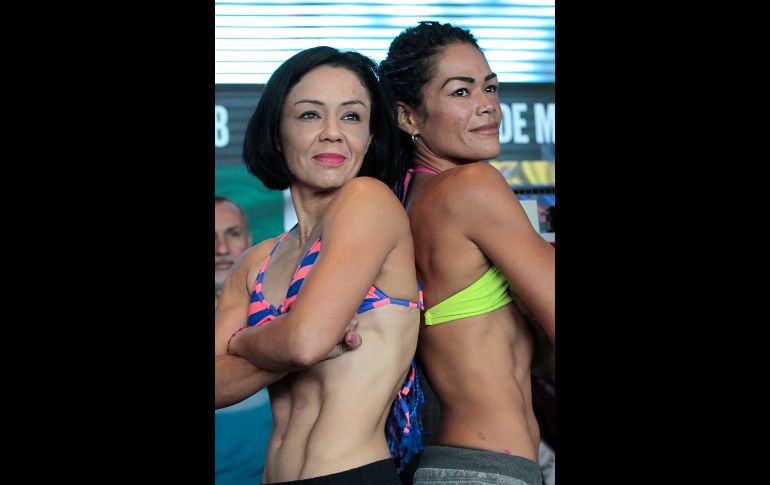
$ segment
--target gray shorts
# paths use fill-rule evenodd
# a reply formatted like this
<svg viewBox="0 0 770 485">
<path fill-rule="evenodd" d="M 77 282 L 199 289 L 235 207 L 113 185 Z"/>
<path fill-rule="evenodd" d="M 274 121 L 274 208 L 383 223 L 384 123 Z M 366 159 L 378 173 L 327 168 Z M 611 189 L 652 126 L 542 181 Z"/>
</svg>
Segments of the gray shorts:
<svg viewBox="0 0 770 485">
<path fill-rule="evenodd" d="M 413 485 L 443 484 L 448 485 L 490 484 L 513 485 L 542 485 L 542 479 L 539 465 L 534 461 L 518 456 L 482 450 L 445 446 L 427 446 L 420 457 L 419 466 L 413 477 Z"/>
</svg>

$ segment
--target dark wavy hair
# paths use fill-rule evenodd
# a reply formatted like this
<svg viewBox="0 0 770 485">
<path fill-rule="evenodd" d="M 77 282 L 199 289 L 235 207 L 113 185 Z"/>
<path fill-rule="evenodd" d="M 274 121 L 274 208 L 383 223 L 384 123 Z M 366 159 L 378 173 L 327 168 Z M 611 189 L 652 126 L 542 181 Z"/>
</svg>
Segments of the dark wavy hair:
<svg viewBox="0 0 770 485">
<path fill-rule="evenodd" d="M 452 25 L 448 23 L 444 24 L 434 21 L 420 21 L 417 26 L 409 27 L 397 36 L 390 45 L 386 59 L 381 62 L 380 67 L 382 79 L 389 89 L 396 101 L 400 101 L 413 108 L 422 110 L 423 102 L 423 87 L 435 76 L 435 66 L 438 56 L 446 46 L 456 43 L 467 43 L 482 52 L 474 36 L 467 30 Z M 405 159 L 406 166 L 411 165 L 413 145 L 408 134 L 400 130 L 400 159 Z"/>
<path fill-rule="evenodd" d="M 387 87 L 380 83 L 378 66 L 373 60 L 359 53 L 350 51 L 344 52 L 331 47 L 320 46 L 301 51 L 287 60 L 273 73 L 265 86 L 255 111 L 248 124 L 244 137 L 243 158 L 246 168 L 269 188 L 282 190 L 288 188 L 293 180 L 284 156 L 279 150 L 281 111 L 288 93 L 307 73 L 321 66 L 328 66 L 344 68 L 355 74 L 367 90 L 371 100 L 371 112 L 369 128 L 372 139 L 358 175 L 374 177 L 384 182 L 394 190 L 405 169 L 400 164 L 398 134 L 398 128 L 393 111 L 393 98 Z"/>
</svg>

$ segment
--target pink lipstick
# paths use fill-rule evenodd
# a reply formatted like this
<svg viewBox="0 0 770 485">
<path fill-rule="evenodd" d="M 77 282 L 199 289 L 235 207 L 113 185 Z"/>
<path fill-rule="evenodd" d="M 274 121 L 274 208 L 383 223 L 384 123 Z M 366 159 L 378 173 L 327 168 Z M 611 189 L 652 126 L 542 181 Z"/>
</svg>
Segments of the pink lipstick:
<svg viewBox="0 0 770 485">
<path fill-rule="evenodd" d="M 336 153 L 320 153 L 313 156 L 312 158 L 324 164 L 334 165 L 338 165 L 343 163 L 346 157 L 340 154 Z"/>
</svg>

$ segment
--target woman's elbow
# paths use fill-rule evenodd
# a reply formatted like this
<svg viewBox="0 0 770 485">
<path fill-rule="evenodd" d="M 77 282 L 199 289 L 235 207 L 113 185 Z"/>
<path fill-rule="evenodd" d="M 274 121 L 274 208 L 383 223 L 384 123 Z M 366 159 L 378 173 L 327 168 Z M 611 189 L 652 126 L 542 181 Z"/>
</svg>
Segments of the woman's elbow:
<svg viewBox="0 0 770 485">
<path fill-rule="evenodd" d="M 305 342 L 294 346 L 291 352 L 290 358 L 292 366 L 298 369 L 303 369 L 311 367 L 322 360 L 325 354 L 318 346 L 318 345 L 312 342 Z"/>
<path fill-rule="evenodd" d="M 326 344 L 324 339 L 314 335 L 304 334 L 292 339 L 292 343 L 290 351 L 290 356 L 291 365 L 299 369 L 303 369 L 311 367 L 323 360 L 331 349 L 327 349 Z"/>
</svg>

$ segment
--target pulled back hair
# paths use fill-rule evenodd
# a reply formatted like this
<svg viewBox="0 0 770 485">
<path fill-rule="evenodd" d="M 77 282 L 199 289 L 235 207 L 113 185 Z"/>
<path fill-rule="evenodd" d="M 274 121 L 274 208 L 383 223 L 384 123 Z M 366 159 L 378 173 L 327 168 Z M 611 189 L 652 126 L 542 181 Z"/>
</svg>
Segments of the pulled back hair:
<svg viewBox="0 0 770 485">
<path fill-rule="evenodd" d="M 418 110 L 423 110 L 423 87 L 435 76 L 435 66 L 439 55 L 446 46 L 456 43 L 468 43 L 482 52 L 475 38 L 469 31 L 452 25 L 448 23 L 444 24 L 434 21 L 420 21 L 417 26 L 407 28 L 394 39 L 390 45 L 386 59 L 379 64 L 382 78 L 396 100 Z M 399 129 L 399 165 L 407 167 L 412 165 L 414 146 L 408 134 Z M 397 187 L 397 196 L 402 197 L 402 187 Z"/>
<path fill-rule="evenodd" d="M 379 67 L 371 59 L 356 52 L 344 52 L 331 47 L 321 46 L 301 51 L 287 60 L 273 73 L 265 86 L 255 111 L 248 124 L 244 138 L 243 157 L 246 168 L 269 188 L 282 190 L 288 188 L 293 179 L 280 148 L 280 125 L 282 108 L 289 92 L 307 73 L 321 66 L 341 67 L 356 75 L 368 92 L 371 102 L 371 112 L 369 128 L 372 139 L 357 176 L 369 176 L 379 179 L 394 190 L 404 170 L 398 157 L 398 128 L 392 108 L 393 100 L 388 88 L 379 81 Z"/>
<path fill-rule="evenodd" d="M 443 24 L 433 21 L 420 21 L 417 26 L 407 28 L 392 41 L 386 59 L 380 63 L 380 68 L 383 79 L 388 83 L 396 101 L 400 101 L 414 108 L 420 108 L 422 104 L 422 90 L 435 74 L 435 64 L 437 56 L 444 47 L 454 43 L 467 43 L 481 51 L 475 38 L 469 31 L 449 24 Z"/>
</svg>

